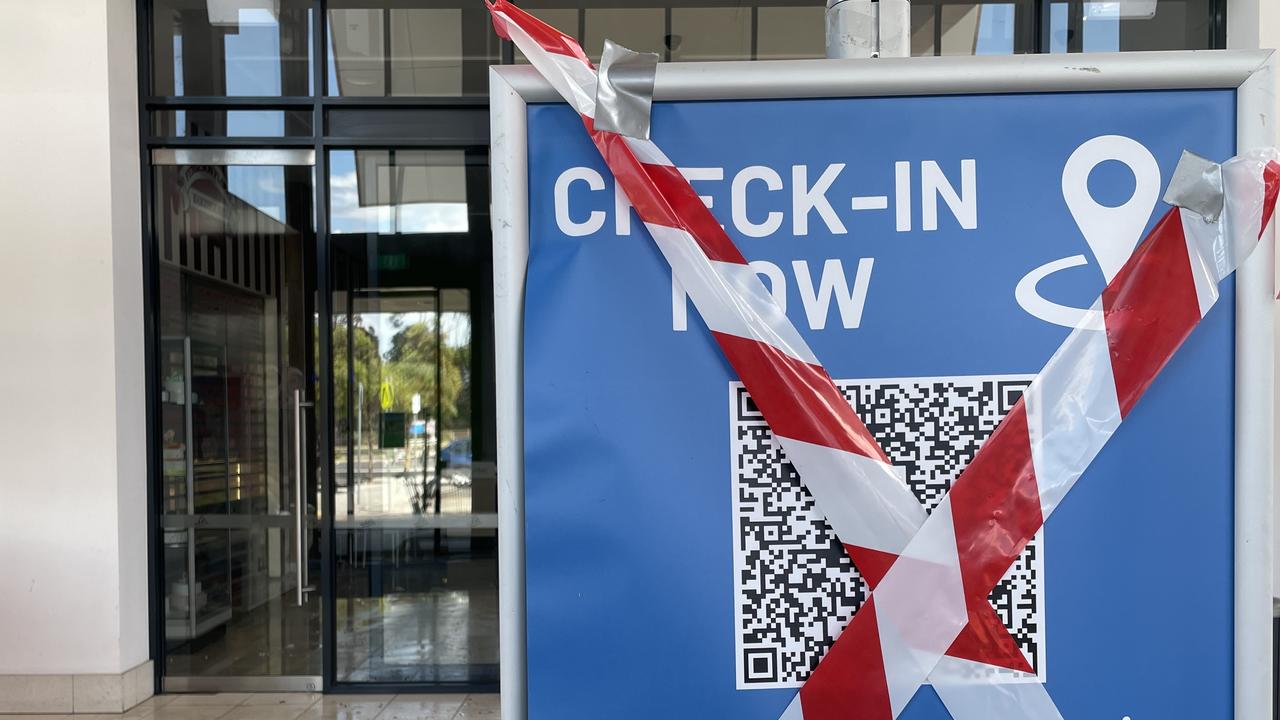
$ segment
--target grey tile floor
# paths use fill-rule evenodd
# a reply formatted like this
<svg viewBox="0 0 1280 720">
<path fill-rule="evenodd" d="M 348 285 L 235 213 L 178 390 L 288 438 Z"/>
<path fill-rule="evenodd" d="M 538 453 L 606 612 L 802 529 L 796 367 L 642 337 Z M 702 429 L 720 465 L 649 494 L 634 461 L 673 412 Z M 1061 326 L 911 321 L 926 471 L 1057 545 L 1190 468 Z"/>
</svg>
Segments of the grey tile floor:
<svg viewBox="0 0 1280 720">
<path fill-rule="evenodd" d="M 218 693 L 155 696 L 124 714 L 70 715 L 2 715 L 1 720 L 500 720 L 498 694 L 451 695 L 427 694 L 376 695 L 325 695 L 305 693 Z"/>
</svg>

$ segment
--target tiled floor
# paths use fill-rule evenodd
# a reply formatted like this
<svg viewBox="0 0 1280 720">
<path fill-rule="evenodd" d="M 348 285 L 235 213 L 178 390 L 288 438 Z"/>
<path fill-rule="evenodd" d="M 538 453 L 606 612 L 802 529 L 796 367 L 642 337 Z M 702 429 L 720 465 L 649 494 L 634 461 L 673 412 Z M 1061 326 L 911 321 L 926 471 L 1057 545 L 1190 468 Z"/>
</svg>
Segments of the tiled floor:
<svg viewBox="0 0 1280 720">
<path fill-rule="evenodd" d="M 0 715 L 0 720 L 500 720 L 498 695 L 326 695 L 302 693 L 221 693 L 155 696 L 122 715 Z"/>
</svg>

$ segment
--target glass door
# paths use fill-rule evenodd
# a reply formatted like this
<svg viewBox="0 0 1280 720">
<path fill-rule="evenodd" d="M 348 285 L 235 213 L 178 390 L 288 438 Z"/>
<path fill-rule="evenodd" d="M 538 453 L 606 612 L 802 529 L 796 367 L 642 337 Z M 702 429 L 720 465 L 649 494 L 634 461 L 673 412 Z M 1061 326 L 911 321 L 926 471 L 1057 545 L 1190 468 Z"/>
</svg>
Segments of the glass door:
<svg viewBox="0 0 1280 720">
<path fill-rule="evenodd" d="M 498 668 L 496 475 L 492 416 L 491 299 L 485 153 L 476 149 L 404 149 L 331 150 L 328 157 L 329 179 L 334 466 L 334 681 L 336 685 L 423 686 L 460 691 L 495 690 Z"/>
<path fill-rule="evenodd" d="M 239 690 L 319 690 L 322 683 L 319 508 L 322 474 L 318 472 L 314 403 L 317 385 L 313 207 L 313 153 L 303 150 L 160 149 L 153 152 L 153 226 L 158 334 L 156 391 L 161 451 L 159 578 L 164 645 L 163 670 L 165 691 Z"/>
</svg>

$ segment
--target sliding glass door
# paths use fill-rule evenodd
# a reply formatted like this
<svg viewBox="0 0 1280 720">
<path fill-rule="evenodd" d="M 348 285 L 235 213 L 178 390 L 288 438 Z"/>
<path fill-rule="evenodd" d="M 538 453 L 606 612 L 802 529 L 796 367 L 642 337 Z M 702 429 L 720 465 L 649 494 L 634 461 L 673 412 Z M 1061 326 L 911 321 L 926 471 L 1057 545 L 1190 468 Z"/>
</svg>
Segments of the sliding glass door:
<svg viewBox="0 0 1280 720">
<path fill-rule="evenodd" d="M 305 151 L 156 150 L 152 169 L 158 324 L 157 395 L 161 454 L 160 513 L 164 680 L 165 690 L 320 689 L 322 675 L 319 528 L 320 487 L 314 438 L 315 332 L 311 155 Z"/>
<path fill-rule="evenodd" d="M 473 687 L 496 684 L 498 661 L 497 624 L 496 484 L 491 431 L 486 431 L 485 363 L 487 324 L 477 321 L 488 309 L 488 246 L 476 244 L 470 224 L 488 219 L 473 212 L 484 200 L 485 154 L 461 150 L 336 150 L 329 153 L 334 397 L 336 682 L 430 685 Z"/>
</svg>

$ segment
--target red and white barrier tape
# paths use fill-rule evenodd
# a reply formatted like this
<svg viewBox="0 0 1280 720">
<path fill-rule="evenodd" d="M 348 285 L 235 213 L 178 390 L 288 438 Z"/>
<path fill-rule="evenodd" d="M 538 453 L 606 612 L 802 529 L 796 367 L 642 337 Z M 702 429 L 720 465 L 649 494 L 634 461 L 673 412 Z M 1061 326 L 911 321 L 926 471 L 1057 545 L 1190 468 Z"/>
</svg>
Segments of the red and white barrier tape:
<svg viewBox="0 0 1280 720">
<path fill-rule="evenodd" d="M 1104 290 L 1094 307 L 1102 318 L 1077 327 L 1048 362 L 1021 399 L 954 483 L 951 490 L 905 549 L 801 690 L 799 707 L 805 720 L 848 718 L 886 719 L 898 716 L 964 626 L 974 606 L 986 602 L 988 594 L 1095 457 L 1174 353 L 1219 297 L 1218 286 L 1249 255 L 1271 223 L 1280 184 L 1280 165 L 1273 150 L 1236 158 L 1223 165 L 1225 212 L 1221 222 L 1212 225 L 1190 211 L 1174 208 L 1164 216 Z"/>
<path fill-rule="evenodd" d="M 720 346 L 753 397 L 785 451 L 864 578 L 873 586 L 925 520 L 924 509 L 889 465 L 886 457 L 767 289 L 685 179 L 655 143 L 594 130 L 596 76 L 578 43 L 503 0 L 489 5 L 499 34 L 509 37 L 580 115 L 591 137 Z M 976 611 L 972 628 L 955 643 L 956 666 L 944 666 L 931 678 L 945 699 L 948 685 L 958 687 L 949 707 L 972 695 L 974 668 L 987 664 L 1031 673 L 1032 669 L 990 605 Z M 1028 683 L 1016 692 L 1033 696 L 1031 702 L 1053 708 L 1039 683 Z M 980 718 L 953 707 L 953 716 Z M 1061 717 L 1055 712 L 1035 716 L 1051 720 Z"/>
<path fill-rule="evenodd" d="M 785 718 L 894 717 L 928 677 L 955 717 L 981 717 L 1000 707 L 1035 720 L 1060 717 L 1040 684 L 1017 684 L 995 694 L 989 678 L 964 658 L 1024 670 L 1025 661 L 986 601 L 990 591 L 1200 317 L 1217 299 L 1217 285 L 1243 258 L 1241 233 L 1202 222 L 1195 214 L 1170 212 L 1107 289 L 1098 304 L 1104 323 L 1075 330 L 927 521 L 921 508 L 780 308 L 693 190 L 654 143 L 594 130 L 596 73 L 576 42 L 503 0 L 490 4 L 497 32 L 511 39 L 582 117 L 589 134 L 720 345 L 860 571 L 875 588 L 872 596 L 785 713 Z M 1280 165 L 1256 159 L 1228 166 L 1228 210 L 1235 204 L 1235 224 L 1255 217 L 1255 239 L 1270 219 Z M 1181 287 L 1183 297 L 1164 297 L 1171 287 Z M 1250 190 L 1265 173 L 1265 192 Z M 1194 320 L 1188 311 L 1187 296 L 1196 300 Z"/>
</svg>

